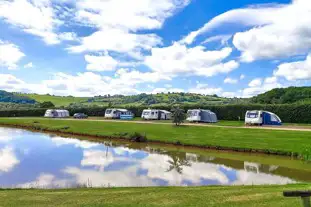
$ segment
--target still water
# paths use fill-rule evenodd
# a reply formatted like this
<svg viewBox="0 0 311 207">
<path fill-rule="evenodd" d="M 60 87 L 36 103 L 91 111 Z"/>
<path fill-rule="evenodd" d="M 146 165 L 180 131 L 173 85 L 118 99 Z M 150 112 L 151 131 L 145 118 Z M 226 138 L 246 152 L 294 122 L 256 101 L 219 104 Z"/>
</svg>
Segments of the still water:
<svg viewBox="0 0 311 207">
<path fill-rule="evenodd" d="M 256 155 L 218 152 L 212 151 L 177 148 L 169 148 L 165 146 L 159 146 L 131 143 L 122 143 L 107 141 L 101 143 L 40 133 L 36 133 L 24 130 L 5 128 L 0 128 L 0 188 L 52 188 L 85 187 L 130 186 L 186 186 L 209 185 L 241 185 L 264 184 L 282 184 L 311 181 L 311 164 L 282 157 L 260 156 Z"/>
</svg>

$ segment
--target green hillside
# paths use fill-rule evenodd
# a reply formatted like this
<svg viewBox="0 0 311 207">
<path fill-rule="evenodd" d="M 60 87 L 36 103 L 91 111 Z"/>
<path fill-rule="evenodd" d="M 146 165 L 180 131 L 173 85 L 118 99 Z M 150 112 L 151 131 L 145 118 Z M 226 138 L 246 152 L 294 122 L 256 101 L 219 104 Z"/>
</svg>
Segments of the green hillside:
<svg viewBox="0 0 311 207">
<path fill-rule="evenodd" d="M 298 103 L 296 102 L 303 103 L 311 103 L 311 87 L 290 87 L 288 88 L 280 88 L 274 89 L 265 93 L 264 93 L 252 98 L 251 100 L 253 103 L 270 104 L 283 104 Z"/>
<path fill-rule="evenodd" d="M 67 106 L 73 103 L 78 103 L 87 102 L 88 98 L 75 97 L 69 96 L 59 96 L 47 95 L 29 94 L 20 94 L 20 95 L 28 97 L 35 100 L 40 103 L 45 102 L 51 102 L 56 106 L 60 107 L 61 106 Z"/>
<path fill-rule="evenodd" d="M 24 104 L 35 104 L 36 102 L 35 100 L 27 96 L 19 95 L 11 93 L 1 90 L 0 91 L 0 103 L 7 103 Z"/>
<path fill-rule="evenodd" d="M 188 93 L 170 93 L 166 94 L 162 93 L 156 94 L 142 94 L 129 96 L 119 95 L 114 95 L 112 96 L 108 95 L 92 97 L 83 97 L 61 96 L 31 94 L 15 94 L 13 95 L 20 98 L 18 99 L 24 100 L 26 96 L 30 99 L 40 103 L 45 102 L 52 102 L 56 107 L 73 105 L 98 106 L 143 106 L 154 106 L 178 104 L 182 104 L 211 105 L 234 104 L 252 103 L 259 104 L 279 104 L 302 103 L 311 103 L 311 87 L 291 87 L 287 88 L 274 89 L 263 94 L 261 94 L 250 99 L 236 98 L 227 98 L 219 97 L 216 95 L 204 95 Z"/>
<path fill-rule="evenodd" d="M 246 100 L 242 99 L 232 99 L 219 97 L 215 95 L 213 96 L 208 96 L 196 94 L 184 93 L 170 93 L 168 94 L 161 93 L 157 94 L 142 94 L 129 96 L 117 95 L 112 96 L 108 95 L 93 97 L 92 98 L 82 97 L 83 98 L 69 96 L 65 97 L 59 96 L 46 95 L 30 94 L 19 94 L 36 100 L 36 101 L 40 103 L 50 101 L 57 107 L 62 106 L 76 105 L 101 106 L 117 105 L 118 106 L 136 106 L 145 105 L 154 106 L 158 105 L 179 104 L 200 104 L 213 105 L 235 103 L 239 103 Z"/>
</svg>

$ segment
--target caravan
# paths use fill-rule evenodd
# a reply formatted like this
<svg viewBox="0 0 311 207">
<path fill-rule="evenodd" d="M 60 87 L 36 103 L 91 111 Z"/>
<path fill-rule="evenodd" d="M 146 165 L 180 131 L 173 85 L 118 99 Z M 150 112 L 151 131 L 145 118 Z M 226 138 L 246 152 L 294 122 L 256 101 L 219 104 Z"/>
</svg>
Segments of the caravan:
<svg viewBox="0 0 311 207">
<path fill-rule="evenodd" d="M 216 123 L 218 122 L 217 117 L 215 113 L 209 110 L 193 109 L 195 110 L 188 110 L 187 115 L 188 113 L 188 116 L 187 121 L 192 122 L 197 122 L 212 123 Z"/>
<path fill-rule="evenodd" d="M 275 114 L 267 111 L 263 111 L 257 110 L 255 111 L 247 111 L 245 117 L 245 124 L 248 125 L 282 125 L 282 122 L 280 118 Z"/>
<path fill-rule="evenodd" d="M 46 111 L 44 117 L 49 118 L 66 118 L 70 116 L 70 115 L 68 110 L 60 110 L 54 109 L 50 109 Z"/>
<path fill-rule="evenodd" d="M 129 120 L 134 118 L 134 114 L 130 111 L 126 109 L 107 109 L 105 112 L 105 118 L 116 119 Z"/>
<path fill-rule="evenodd" d="M 165 110 L 149 109 L 145 109 L 147 110 L 143 110 L 141 118 L 145 120 L 170 120 L 171 118 L 171 112 Z"/>
</svg>

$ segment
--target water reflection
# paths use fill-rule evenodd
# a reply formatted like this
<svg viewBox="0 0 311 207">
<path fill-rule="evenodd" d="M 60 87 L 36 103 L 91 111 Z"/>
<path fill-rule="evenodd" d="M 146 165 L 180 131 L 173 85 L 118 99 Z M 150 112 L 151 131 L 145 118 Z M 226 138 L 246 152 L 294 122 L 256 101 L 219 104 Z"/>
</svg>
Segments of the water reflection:
<svg viewBox="0 0 311 207">
<path fill-rule="evenodd" d="M 26 188 L 34 187 L 61 188 L 80 186 L 102 187 L 109 186 L 164 186 L 169 185 L 174 186 L 193 185 L 239 185 L 262 184 L 285 184 L 300 181 L 310 181 L 311 166 L 307 169 L 293 169 L 279 166 L 277 161 L 272 165 L 266 165 L 241 159 L 239 160 L 221 158 L 220 154 L 209 155 L 190 153 L 178 149 L 168 150 L 146 145 L 129 144 L 109 142 L 99 143 L 76 139 L 53 136 L 14 129 L 0 128 L 1 139 L 0 144 L 0 186 Z"/>
</svg>

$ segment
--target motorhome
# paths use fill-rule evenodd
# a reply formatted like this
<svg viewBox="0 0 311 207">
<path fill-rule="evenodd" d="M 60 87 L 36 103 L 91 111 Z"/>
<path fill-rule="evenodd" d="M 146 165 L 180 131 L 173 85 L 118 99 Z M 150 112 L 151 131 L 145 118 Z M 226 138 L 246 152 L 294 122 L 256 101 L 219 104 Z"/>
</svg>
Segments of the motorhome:
<svg viewBox="0 0 311 207">
<path fill-rule="evenodd" d="M 218 122 L 217 115 L 213 112 L 209 110 L 194 109 L 192 110 L 188 110 L 187 115 L 188 116 L 187 121 L 192 122 L 197 122 L 212 123 L 216 123 Z"/>
<path fill-rule="evenodd" d="M 127 120 L 132 119 L 134 118 L 134 114 L 130 111 L 126 109 L 106 109 L 105 114 L 105 118 L 116 119 L 120 119 Z"/>
<path fill-rule="evenodd" d="M 147 110 L 143 110 L 141 117 L 142 119 L 147 120 L 170 120 L 171 118 L 171 112 L 165 110 L 149 109 L 145 109 Z"/>
<path fill-rule="evenodd" d="M 277 115 L 271 112 L 259 110 L 255 110 L 253 111 L 247 111 L 245 117 L 245 124 L 248 125 L 282 125 L 282 121 L 281 120 Z"/>
<path fill-rule="evenodd" d="M 69 111 L 67 110 L 54 109 L 50 109 L 46 111 L 44 117 L 49 118 L 66 118 L 70 116 Z"/>
</svg>

